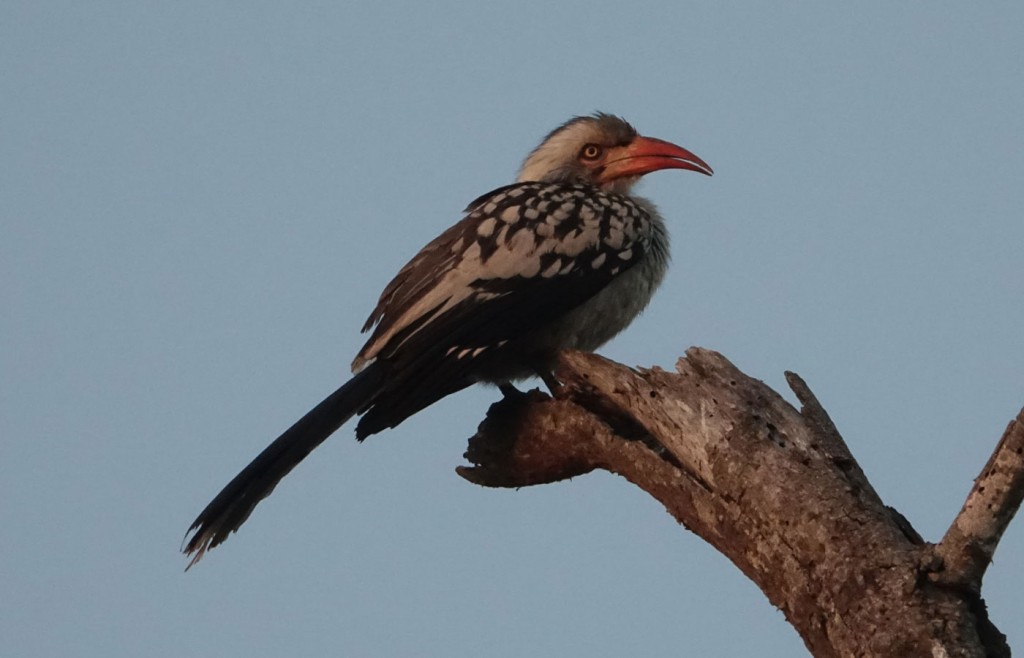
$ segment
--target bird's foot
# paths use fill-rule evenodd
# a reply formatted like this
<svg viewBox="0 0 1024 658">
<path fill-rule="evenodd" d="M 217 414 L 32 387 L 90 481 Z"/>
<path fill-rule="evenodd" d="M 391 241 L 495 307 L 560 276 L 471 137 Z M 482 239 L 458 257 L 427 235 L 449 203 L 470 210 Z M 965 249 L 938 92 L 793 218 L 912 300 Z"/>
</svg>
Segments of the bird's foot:
<svg viewBox="0 0 1024 658">
<path fill-rule="evenodd" d="M 559 381 L 553 373 L 549 371 L 542 371 L 538 374 L 548 388 L 552 397 L 557 399 L 563 397 L 566 391 L 566 387 L 563 383 Z"/>
</svg>

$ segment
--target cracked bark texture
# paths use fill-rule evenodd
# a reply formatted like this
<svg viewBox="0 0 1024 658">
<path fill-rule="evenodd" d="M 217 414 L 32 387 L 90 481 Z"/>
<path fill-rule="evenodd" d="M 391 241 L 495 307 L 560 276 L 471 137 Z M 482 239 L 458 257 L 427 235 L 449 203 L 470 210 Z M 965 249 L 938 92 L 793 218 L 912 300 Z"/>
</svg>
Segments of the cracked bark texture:
<svg viewBox="0 0 1024 658">
<path fill-rule="evenodd" d="M 556 375 L 563 384 L 555 399 L 536 391 L 509 396 L 494 405 L 470 442 L 466 457 L 473 465 L 457 469 L 467 480 L 484 486 L 519 487 L 557 481 L 601 468 L 620 475 L 658 499 L 679 522 L 714 546 L 755 583 L 796 628 L 813 656 L 1010 656 L 1005 637 L 990 623 L 980 592 L 981 578 L 1002 532 L 1024 496 L 1024 464 L 1020 453 L 1024 435 L 1024 413 L 1010 427 L 943 542 L 937 546 L 925 543 L 902 515 L 882 502 L 820 404 L 800 377 L 788 372 L 786 377 L 802 406 L 799 411 L 763 383 L 744 374 L 717 352 L 693 348 L 678 362 L 675 374 L 659 369 L 632 369 L 591 354 L 564 352 Z"/>
</svg>

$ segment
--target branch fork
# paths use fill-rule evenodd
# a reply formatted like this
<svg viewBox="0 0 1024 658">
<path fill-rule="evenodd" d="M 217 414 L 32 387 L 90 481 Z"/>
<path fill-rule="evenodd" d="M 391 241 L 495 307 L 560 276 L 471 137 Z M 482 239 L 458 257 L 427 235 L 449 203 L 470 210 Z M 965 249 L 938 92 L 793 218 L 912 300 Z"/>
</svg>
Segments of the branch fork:
<svg viewBox="0 0 1024 658">
<path fill-rule="evenodd" d="M 568 351 L 561 355 L 556 374 L 562 384 L 556 400 L 538 391 L 511 393 L 493 406 L 469 443 L 466 457 L 472 465 L 459 467 L 457 472 L 472 483 L 494 487 L 521 487 L 568 479 L 600 468 L 620 475 L 658 499 L 681 524 L 705 539 L 750 577 L 798 630 L 813 655 L 1010 655 L 1003 635 L 989 623 L 980 594 L 980 581 L 1002 534 L 1024 496 L 1024 413 L 1012 422 L 945 538 L 937 545 L 925 544 L 903 516 L 883 503 L 819 401 L 799 375 L 785 374 L 802 407 L 798 410 L 762 382 L 747 376 L 717 352 L 691 347 L 672 373 L 659 369 L 632 369 L 592 354 Z"/>
</svg>

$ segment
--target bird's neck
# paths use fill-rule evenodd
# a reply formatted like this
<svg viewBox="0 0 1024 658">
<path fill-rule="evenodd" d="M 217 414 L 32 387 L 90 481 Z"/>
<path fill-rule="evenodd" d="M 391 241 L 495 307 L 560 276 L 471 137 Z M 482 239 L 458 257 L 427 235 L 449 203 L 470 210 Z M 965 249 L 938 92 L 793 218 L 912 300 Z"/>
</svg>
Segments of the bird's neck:
<svg viewBox="0 0 1024 658">
<path fill-rule="evenodd" d="M 579 175 L 573 171 L 553 171 L 541 176 L 533 176 L 531 172 L 524 169 L 517 178 L 516 183 L 532 182 L 559 183 L 570 185 L 588 185 L 603 193 L 631 196 L 633 188 L 640 178 L 639 176 L 634 176 L 619 178 L 603 183 L 596 183 L 591 179 Z"/>
</svg>

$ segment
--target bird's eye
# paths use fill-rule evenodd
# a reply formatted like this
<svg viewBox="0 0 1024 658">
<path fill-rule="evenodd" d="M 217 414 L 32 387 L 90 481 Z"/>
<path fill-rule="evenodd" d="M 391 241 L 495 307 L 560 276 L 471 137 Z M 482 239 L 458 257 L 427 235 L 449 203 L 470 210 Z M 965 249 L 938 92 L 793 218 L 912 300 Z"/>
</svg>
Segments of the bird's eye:
<svg viewBox="0 0 1024 658">
<path fill-rule="evenodd" d="M 587 144 L 582 149 L 580 153 L 581 159 L 588 160 L 596 160 L 602 156 L 604 150 L 599 145 L 593 144 Z"/>
</svg>

